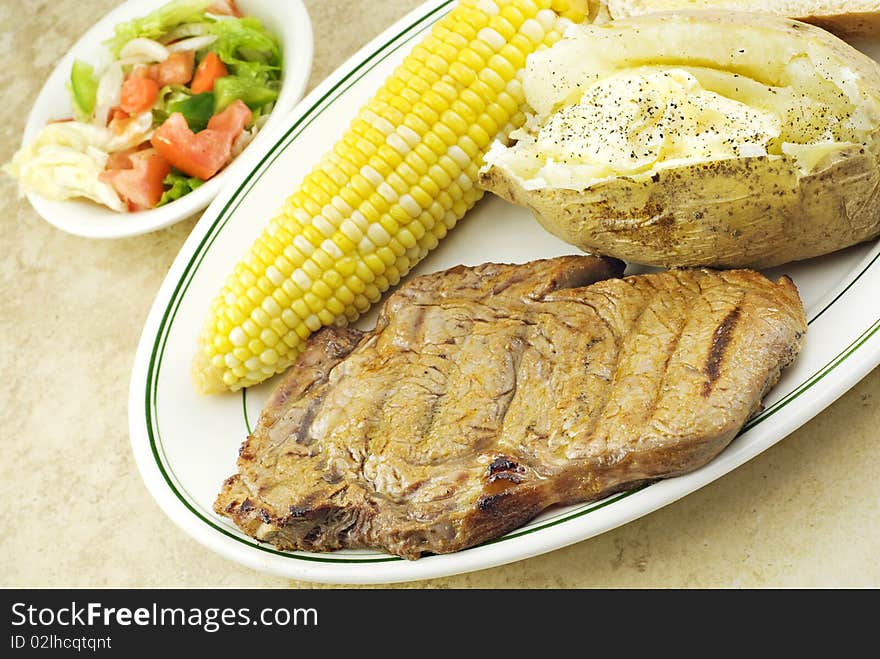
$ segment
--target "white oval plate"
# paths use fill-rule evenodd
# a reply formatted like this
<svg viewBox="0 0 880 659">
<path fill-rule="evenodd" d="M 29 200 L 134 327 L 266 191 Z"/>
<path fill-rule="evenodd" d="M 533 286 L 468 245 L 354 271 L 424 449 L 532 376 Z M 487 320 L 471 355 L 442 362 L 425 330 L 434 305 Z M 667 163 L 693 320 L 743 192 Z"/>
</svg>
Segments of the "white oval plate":
<svg viewBox="0 0 880 659">
<path fill-rule="evenodd" d="M 296 579 L 340 583 L 385 583 L 442 576 L 494 566 L 540 554 L 594 536 L 666 505 L 721 476 L 776 443 L 835 400 L 880 362 L 880 313 L 875 294 L 880 288 L 880 246 L 874 242 L 767 274 L 790 273 L 801 291 L 810 321 L 807 344 L 799 358 L 765 400 L 765 409 L 721 455 L 698 471 L 592 503 L 552 509 L 509 535 L 475 548 L 408 561 L 374 551 L 341 551 L 326 554 L 279 551 L 242 534 L 232 523 L 214 514 L 211 506 L 223 480 L 236 471 L 237 452 L 272 388 L 272 382 L 235 394 L 207 397 L 195 394 L 190 379 L 190 362 L 206 309 L 232 267 L 261 231 L 264 219 L 273 214 L 314 160 L 340 137 L 355 109 L 365 102 L 424 31 L 450 9 L 451 0 L 434 0 L 419 8 L 363 49 L 303 101 L 259 152 L 248 154 L 246 175 L 227 188 L 211 205 L 170 269 L 150 313 L 137 352 L 130 388 L 130 430 L 134 453 L 145 482 L 160 506 L 180 527 L 212 550 L 253 568 Z M 519 262 L 571 253 L 575 250 L 542 230 L 526 211 L 488 195 L 414 272 L 423 274 L 456 265 L 496 261 Z M 360 327 L 372 327 L 376 312 L 359 322 Z"/>
<path fill-rule="evenodd" d="M 246 153 L 263 149 L 268 146 L 264 135 L 284 121 L 286 116 L 302 96 L 310 75 L 313 52 L 313 40 L 310 19 L 301 0 L 289 0 L 283 3 L 272 0 L 240 0 L 238 6 L 245 15 L 256 17 L 279 38 L 284 58 L 282 86 L 276 106 L 263 128 L 238 158 L 202 186 L 178 200 L 155 209 L 130 213 L 119 213 L 88 200 L 53 201 L 33 193 L 27 194 L 27 198 L 38 214 L 55 227 L 72 234 L 90 238 L 119 238 L 137 235 L 157 230 L 189 217 L 208 206 L 227 182 L 239 180 L 248 172 L 241 162 Z M 96 64 L 102 61 L 103 41 L 112 36 L 116 25 L 140 17 L 165 4 L 169 0 L 129 0 L 104 16 L 62 57 L 42 88 L 29 115 L 23 136 L 23 144 L 30 143 L 49 120 L 70 117 L 73 113 L 66 85 L 75 58 Z"/>
</svg>

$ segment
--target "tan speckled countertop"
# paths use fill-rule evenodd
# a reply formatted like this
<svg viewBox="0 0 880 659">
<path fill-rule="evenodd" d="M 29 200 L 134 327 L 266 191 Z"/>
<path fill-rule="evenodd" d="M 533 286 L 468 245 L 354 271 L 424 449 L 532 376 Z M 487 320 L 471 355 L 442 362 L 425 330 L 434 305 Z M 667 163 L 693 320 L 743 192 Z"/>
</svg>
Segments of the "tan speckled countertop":
<svg viewBox="0 0 880 659">
<path fill-rule="evenodd" d="M 167 269 L 193 225 L 192 220 L 152 234 L 118 241 L 92 241 L 67 235 L 46 224 L 15 191 L 14 181 L 0 176 L 0 332 L 0 367 L 4 380 L 0 402 L 0 425 L 3 429 L 0 498 L 4 503 L 0 552 L 6 564 L 0 587 L 85 586 L 108 587 L 307 587 L 312 585 L 259 574 L 209 552 L 174 525 L 154 503 L 140 479 L 128 445 L 127 400 L 130 369 L 142 324 Z M 459 576 L 406 584 L 401 587 L 879 587 L 880 579 L 880 373 L 879 368 L 809 424 L 739 469 L 672 505 L 601 536 L 523 562 Z M 55 62 L 92 23 L 118 3 L 114 0 L 0 0 L 0 162 L 6 162 L 18 145 L 28 110 Z M 382 29 L 419 4 L 421 0 L 306 0 L 316 35 L 312 87 Z"/>
</svg>

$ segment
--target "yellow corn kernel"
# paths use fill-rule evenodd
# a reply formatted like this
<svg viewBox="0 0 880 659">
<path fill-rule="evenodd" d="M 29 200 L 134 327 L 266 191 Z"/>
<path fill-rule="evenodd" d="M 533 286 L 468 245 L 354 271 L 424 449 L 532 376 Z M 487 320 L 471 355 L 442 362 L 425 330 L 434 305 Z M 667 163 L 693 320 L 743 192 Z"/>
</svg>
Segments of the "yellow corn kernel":
<svg viewBox="0 0 880 659">
<path fill-rule="evenodd" d="M 202 392 L 233 390 L 259 383 L 290 366 L 312 332 L 324 325 L 338 325 L 353 321 L 435 247 L 483 193 L 474 183 L 482 157 L 492 140 L 524 122 L 522 86 L 516 77 L 527 55 L 558 40 L 569 21 L 582 21 L 588 12 L 588 0 L 506 0 L 488 14 L 477 0 L 461 0 L 407 56 L 395 72 L 354 117 L 348 129 L 298 186 L 234 270 L 210 307 L 193 366 L 194 383 Z"/>
</svg>

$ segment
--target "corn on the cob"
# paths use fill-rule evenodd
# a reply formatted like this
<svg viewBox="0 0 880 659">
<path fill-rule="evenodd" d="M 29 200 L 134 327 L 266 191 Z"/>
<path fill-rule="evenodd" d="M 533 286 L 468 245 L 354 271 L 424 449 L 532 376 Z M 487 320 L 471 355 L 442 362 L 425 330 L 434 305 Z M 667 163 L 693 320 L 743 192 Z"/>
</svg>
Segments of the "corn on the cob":
<svg viewBox="0 0 880 659">
<path fill-rule="evenodd" d="M 206 393 L 251 386 L 289 367 L 311 333 L 325 325 L 353 321 L 426 255 L 483 194 L 474 184 L 484 155 L 494 137 L 504 136 L 524 122 L 524 97 L 518 76 L 529 53 L 558 41 L 569 22 L 582 20 L 587 12 L 587 0 L 461 0 L 412 51 L 352 122 L 346 134 L 307 175 L 236 268 L 211 306 L 192 368 L 196 387 Z"/>
</svg>

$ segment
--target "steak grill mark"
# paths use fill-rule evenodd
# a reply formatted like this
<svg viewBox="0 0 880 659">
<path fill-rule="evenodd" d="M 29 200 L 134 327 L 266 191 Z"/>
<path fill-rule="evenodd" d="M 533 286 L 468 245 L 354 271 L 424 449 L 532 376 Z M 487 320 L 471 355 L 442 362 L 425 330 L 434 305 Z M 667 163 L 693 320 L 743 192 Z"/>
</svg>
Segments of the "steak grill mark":
<svg viewBox="0 0 880 659">
<path fill-rule="evenodd" d="M 225 481 L 214 510 L 231 518 L 245 533 L 283 549 L 327 551 L 343 548 L 379 548 L 407 558 L 459 550 L 497 537 L 525 523 L 547 507 L 593 500 L 655 479 L 680 474 L 704 465 L 730 442 L 799 349 L 806 326 L 802 304 L 790 279 L 773 283 L 754 271 L 681 270 L 622 278 L 623 264 L 609 258 L 571 256 L 519 265 L 461 266 L 408 281 L 386 300 L 373 332 L 329 327 L 315 334 L 271 397 L 239 455 L 238 472 Z M 726 357 L 732 346 L 737 350 L 736 360 Z"/>
<path fill-rule="evenodd" d="M 720 375 L 722 362 L 737 323 L 741 314 L 738 305 L 726 315 L 714 332 L 708 355 L 703 370 L 707 378 L 701 392 L 703 397 L 708 397 Z"/>
</svg>

